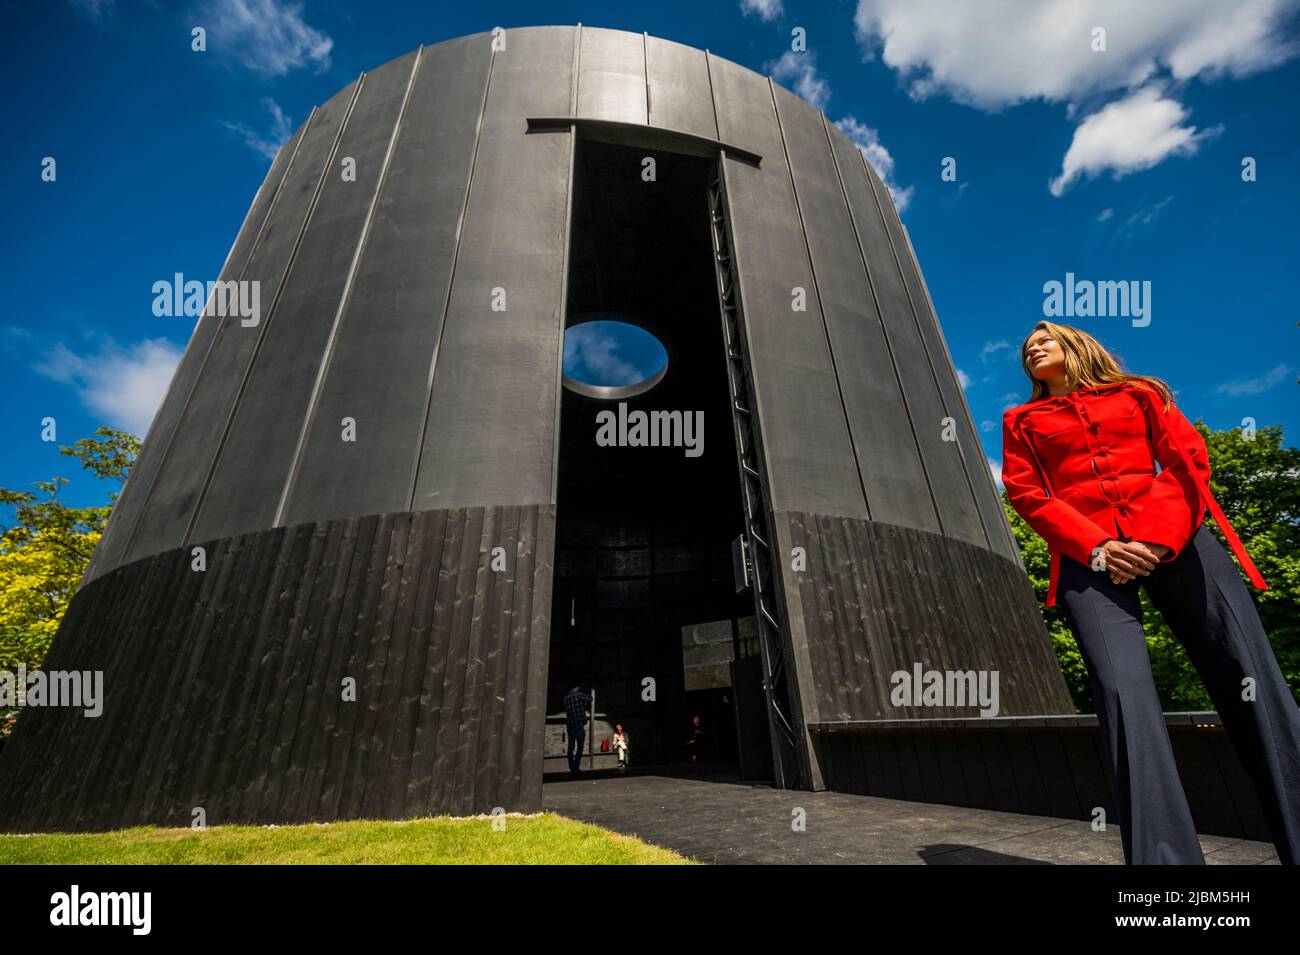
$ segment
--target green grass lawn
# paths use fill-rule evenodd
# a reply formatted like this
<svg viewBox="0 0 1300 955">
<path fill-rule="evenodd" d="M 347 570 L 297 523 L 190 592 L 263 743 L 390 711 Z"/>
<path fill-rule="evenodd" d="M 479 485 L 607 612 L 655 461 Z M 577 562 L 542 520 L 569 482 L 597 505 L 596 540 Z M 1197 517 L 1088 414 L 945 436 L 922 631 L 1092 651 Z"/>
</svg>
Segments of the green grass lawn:
<svg viewBox="0 0 1300 955">
<path fill-rule="evenodd" d="M 690 864 L 687 858 L 636 839 L 552 814 L 505 817 L 505 830 L 495 831 L 489 817 L 467 818 L 437 817 L 404 821 L 363 821 L 270 827 L 236 825 L 211 827 L 203 831 L 141 827 L 105 833 L 0 835 L 0 864 L 580 864 Z"/>
</svg>

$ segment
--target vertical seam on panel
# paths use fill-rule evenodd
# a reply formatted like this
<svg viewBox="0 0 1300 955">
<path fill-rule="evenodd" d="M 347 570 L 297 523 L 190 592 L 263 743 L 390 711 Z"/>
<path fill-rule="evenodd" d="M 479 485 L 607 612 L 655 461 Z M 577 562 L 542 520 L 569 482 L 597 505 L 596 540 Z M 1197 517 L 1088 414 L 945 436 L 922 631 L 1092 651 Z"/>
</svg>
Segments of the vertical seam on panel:
<svg viewBox="0 0 1300 955">
<path fill-rule="evenodd" d="M 271 165 L 259 186 L 259 187 L 238 230 L 236 230 L 232 243 L 224 260 L 217 274 L 217 281 L 219 281 L 229 265 L 240 238 L 249 222 L 250 217 L 256 207 L 259 200 L 262 196 L 272 173 L 275 167 L 275 161 L 279 159 L 280 153 L 283 149 L 283 143 L 277 150 L 277 155 L 273 158 Z M 180 362 L 179 361 L 161 401 L 157 406 L 149 427 L 142 442 L 142 446 L 148 443 L 148 440 L 159 420 L 162 410 L 167 404 L 172 397 L 176 387 Z M 184 353 L 193 345 L 199 331 L 201 322 L 208 317 L 208 311 L 215 293 L 215 284 L 211 290 L 198 319 L 192 329 L 185 348 L 182 353 L 182 361 Z M 96 558 L 101 551 L 99 547 L 96 547 L 83 573 L 82 580 L 77 585 L 79 590 L 82 583 L 89 579 L 90 572 L 93 568 L 96 562 Z M 131 483 L 131 479 L 134 475 L 136 470 L 133 465 L 129 470 L 118 497 L 119 503 L 126 496 L 127 490 Z M 210 339 L 208 349 L 204 349 L 204 356 L 199 362 L 199 367 L 195 375 L 193 383 L 191 385 L 191 393 L 198 379 L 212 342 Z M 267 214 L 263 219 L 263 221 L 258 227 L 258 235 L 260 235 L 266 220 L 270 214 L 270 209 L 268 205 Z M 173 435 L 180 422 L 179 415 L 172 430 Z M 281 176 L 281 184 L 288 171 L 287 164 Z M 107 526 L 104 535 L 101 536 L 101 543 L 107 536 Z M 280 183 L 277 183 L 275 195 L 278 194 Z M 313 112 L 309 115 L 308 124 L 315 111 L 313 107 Z M 124 532 L 131 536 L 133 531 L 129 530 Z M 304 124 L 303 133 L 305 134 L 307 124 Z M 249 257 L 251 258 L 252 250 L 250 247 Z M 146 489 L 145 493 L 147 498 L 149 492 Z M 188 394 L 186 397 L 186 405 L 188 402 Z M 216 336 L 215 331 L 213 336 L 214 340 Z M 165 450 L 159 453 L 165 454 Z M 297 144 L 295 142 L 295 153 Z M 241 277 L 243 270 L 241 266 Z M 182 413 L 185 407 L 182 406 Z M 244 263 L 247 264 L 247 258 Z M 157 473 L 155 469 L 155 478 Z M 152 487 L 152 481 L 149 486 Z"/>
<path fill-rule="evenodd" d="M 926 358 L 941 406 L 947 411 L 937 373 L 922 329 L 916 302 L 908 288 L 898 252 L 888 226 L 885 209 L 871 179 L 870 171 L 866 169 L 869 184 L 876 199 L 877 206 L 879 206 L 886 239 L 890 246 L 904 291 L 908 299 L 921 346 Z M 971 502 L 980 526 L 983 531 L 986 545 L 988 549 L 992 550 L 993 546 L 975 491 L 969 472 L 969 464 L 958 440 L 958 454 L 967 486 L 971 496 Z M 919 277 L 920 271 L 919 262 L 913 261 Z M 866 164 L 866 158 L 863 154 L 864 171 Z M 899 224 L 901 231 L 902 225 L 900 217 Z"/>
<path fill-rule="evenodd" d="M 569 129 L 570 140 L 564 236 L 561 265 L 561 283 L 559 309 L 559 343 L 555 381 L 555 397 L 552 427 L 552 467 L 549 494 L 549 503 L 555 505 L 558 497 L 558 474 L 563 388 L 564 335 L 567 328 L 568 299 L 568 277 L 573 223 L 574 185 L 576 158 L 577 129 L 576 124 L 570 124 Z M 580 22 L 575 29 L 575 39 L 571 65 L 571 116 L 576 114 L 577 88 L 579 80 L 581 36 L 582 28 Z"/>
<path fill-rule="evenodd" d="M 862 240 L 853 217 L 852 205 L 849 200 L 830 134 L 825 114 L 821 113 L 821 117 L 836 174 L 844 199 L 849 221 L 863 264 L 868 287 L 877 311 L 877 316 L 885 346 L 898 386 L 898 393 L 917 453 L 918 462 L 926 481 L 928 495 L 941 533 L 943 533 L 943 523 L 930 482 L 923 454 L 894 354 L 880 304 L 871 275 L 871 267 L 862 244 Z"/>
<path fill-rule="evenodd" d="M 324 382 L 329 372 L 339 328 L 351 302 L 351 295 L 357 272 L 364 253 L 375 213 L 384 187 L 391 159 L 395 151 L 417 74 L 421 63 L 424 47 L 422 43 L 417 51 L 405 92 L 381 166 L 374 194 L 367 210 L 345 281 L 313 385 L 288 472 L 271 526 L 281 526 L 285 511 L 296 484 L 308 435 L 317 411 Z"/>
<path fill-rule="evenodd" d="M 646 125 L 649 126 L 653 125 L 651 119 L 651 107 L 652 109 L 650 82 L 648 66 L 648 32 L 643 30 L 643 72 L 646 100 Z"/>
<path fill-rule="evenodd" d="M 296 143 L 290 159 L 267 214 L 250 250 L 249 255 L 240 273 L 241 277 L 245 274 L 254 254 L 259 250 L 265 235 L 265 226 L 271 219 L 272 214 L 278 206 L 281 193 L 299 153 L 301 146 L 307 135 L 309 126 L 319 112 L 319 107 L 313 106 L 308 122 L 304 127 Z"/>
<path fill-rule="evenodd" d="M 826 318 L 826 310 L 819 288 L 814 261 L 799 198 L 791 161 L 775 95 L 775 84 L 769 75 L 768 85 L 779 134 L 802 236 L 804 241 L 814 292 L 816 296 L 832 371 L 853 459 L 854 467 L 858 477 L 867 519 L 871 520 L 871 507 L 862 476 L 858 450 L 844 400 L 843 391 L 839 378 L 833 347 Z"/>
<path fill-rule="evenodd" d="M 706 74 L 709 86 L 710 97 L 710 102 L 713 113 L 715 139 L 722 140 L 720 125 L 718 121 L 716 95 L 713 84 L 711 66 L 711 56 L 707 47 L 704 52 L 705 56 Z"/>
<path fill-rule="evenodd" d="M 450 302 L 455 281 L 462 236 L 472 190 L 481 135 L 495 62 L 495 37 L 489 48 L 489 64 L 474 137 L 474 143 L 462 207 L 456 228 L 454 250 L 442 310 L 441 321 L 431 357 L 426 384 L 426 402 L 420 430 L 418 435 L 407 510 L 415 510 L 414 505 L 433 398 L 433 389 L 441 344 L 449 317 Z"/>
<path fill-rule="evenodd" d="M 133 545 L 143 516 L 169 457 L 175 435 L 179 431 L 212 352 L 226 327 L 219 324 L 206 349 L 193 383 L 177 418 L 176 424 L 163 449 L 155 474 L 121 552 L 121 556 L 125 559 Z M 306 138 L 319 108 L 314 106 L 299 135 L 285 170 L 244 264 L 241 268 L 238 281 L 241 281 L 260 246 L 268 224 L 272 221 L 285 185 L 292 171 L 303 142 Z M 122 495 L 126 488 L 124 483 Z"/>
<path fill-rule="evenodd" d="M 910 233 L 900 219 L 900 226 L 908 246 L 909 254 L 914 264 L 924 295 L 947 361 L 956 379 L 956 371 L 946 339 L 938 322 L 936 310 L 924 276 L 910 239 Z M 986 462 L 983 462 L 984 466 L 979 468 L 985 475 L 998 507 L 998 513 L 1003 516 L 1001 524 L 1011 548 L 1011 553 L 1019 559 L 1019 547 L 1001 506 L 1001 498 Z M 969 404 L 963 397 L 962 404 L 966 419 L 979 447 L 983 450 L 982 442 L 970 411 Z M 988 539 L 992 547 L 992 536 Z"/>
<path fill-rule="evenodd" d="M 574 29 L 574 45 L 571 60 L 570 116 L 576 116 L 579 90 L 580 76 L 582 23 L 580 21 Z"/>
<path fill-rule="evenodd" d="M 277 306 L 291 280 L 293 267 L 321 195 L 354 107 L 359 98 L 366 76 L 364 72 L 358 77 L 354 91 L 331 146 L 298 235 L 288 257 L 282 279 L 271 304 L 241 379 L 239 387 L 227 417 L 216 451 L 208 468 L 206 477 L 194 505 L 181 546 L 189 543 L 205 504 L 207 495 L 222 459 L 228 438 L 238 414 L 249 382 L 253 374 L 270 326 L 277 314 Z"/>
</svg>

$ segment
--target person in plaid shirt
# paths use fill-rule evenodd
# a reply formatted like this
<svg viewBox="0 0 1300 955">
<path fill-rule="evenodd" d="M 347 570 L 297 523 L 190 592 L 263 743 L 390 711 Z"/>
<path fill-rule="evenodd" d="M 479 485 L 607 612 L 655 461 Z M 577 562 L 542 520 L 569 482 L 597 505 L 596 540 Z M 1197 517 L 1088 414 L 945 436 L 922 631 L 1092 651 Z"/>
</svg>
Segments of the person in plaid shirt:
<svg viewBox="0 0 1300 955">
<path fill-rule="evenodd" d="M 586 712 L 592 701 L 592 696 L 582 691 L 581 685 L 575 685 L 564 698 L 563 702 L 567 719 L 568 760 L 571 776 L 579 773 L 585 733 Z"/>
</svg>

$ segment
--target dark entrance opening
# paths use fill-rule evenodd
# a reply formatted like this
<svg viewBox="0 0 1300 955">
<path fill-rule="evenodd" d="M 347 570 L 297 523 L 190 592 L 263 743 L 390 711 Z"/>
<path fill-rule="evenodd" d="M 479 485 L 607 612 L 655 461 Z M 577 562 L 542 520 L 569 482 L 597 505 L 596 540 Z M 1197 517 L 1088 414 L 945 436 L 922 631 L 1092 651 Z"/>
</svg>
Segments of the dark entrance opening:
<svg viewBox="0 0 1300 955">
<path fill-rule="evenodd" d="M 711 159 L 580 139 L 576 147 L 566 329 L 596 321 L 629 323 L 652 334 L 668 353 L 659 378 L 647 377 L 658 364 L 593 334 L 566 336 L 566 376 L 580 364 L 586 381 L 603 374 L 608 391 L 568 382 L 562 392 L 545 759 L 547 773 L 567 773 L 563 696 L 577 683 L 595 691 L 595 719 L 584 748 L 583 769 L 617 769 L 613 726 L 621 724 L 630 741 L 629 772 L 705 763 L 709 772 L 770 780 L 771 750 L 752 595 L 736 588 L 731 544 L 745 528 L 707 207 Z"/>
</svg>

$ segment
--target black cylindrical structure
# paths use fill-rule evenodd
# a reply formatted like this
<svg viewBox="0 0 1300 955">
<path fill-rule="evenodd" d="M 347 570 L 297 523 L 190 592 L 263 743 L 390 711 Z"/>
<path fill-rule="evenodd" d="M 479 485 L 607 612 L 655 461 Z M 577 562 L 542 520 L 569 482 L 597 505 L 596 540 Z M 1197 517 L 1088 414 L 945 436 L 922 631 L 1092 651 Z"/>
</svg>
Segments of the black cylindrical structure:
<svg viewBox="0 0 1300 955">
<path fill-rule="evenodd" d="M 671 628 L 677 589 L 714 579 L 713 541 L 743 535 L 754 566 L 749 601 L 761 660 L 762 760 L 780 785 L 823 788 L 808 723 L 937 715 L 890 702 L 889 674 L 901 670 L 1001 670 L 1001 715 L 1072 712 L 907 234 L 881 181 L 852 142 L 823 115 L 768 78 L 703 51 L 646 35 L 586 27 L 533 27 L 467 36 L 416 50 L 363 75 L 316 110 L 279 151 L 224 264 L 220 280 L 259 283 L 260 318 L 201 317 L 45 668 L 105 671 L 104 715 L 52 709 L 24 711 L 0 763 L 0 826 L 12 830 L 189 823 L 200 807 L 211 824 L 539 809 L 546 721 L 569 674 L 547 673 L 556 621 L 579 627 L 580 597 L 551 608 L 556 579 L 590 582 L 598 609 L 638 588 L 605 585 L 640 575 Z M 700 546 L 610 528 L 608 507 L 584 525 L 585 492 L 566 499 L 565 478 L 591 450 L 590 417 L 602 402 L 562 388 L 563 332 L 576 316 L 610 308 L 611 288 L 625 288 L 672 356 L 663 383 L 634 401 L 707 408 L 704 465 L 671 448 L 640 493 L 716 486 L 727 507 L 679 508 L 675 526 L 711 527 Z M 616 573 L 596 566 L 613 546 L 626 561 Z M 654 228 L 680 232 L 625 255 Z M 627 498 L 627 521 L 648 497 Z"/>
</svg>

